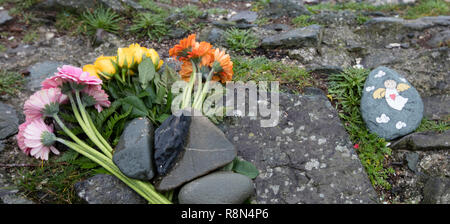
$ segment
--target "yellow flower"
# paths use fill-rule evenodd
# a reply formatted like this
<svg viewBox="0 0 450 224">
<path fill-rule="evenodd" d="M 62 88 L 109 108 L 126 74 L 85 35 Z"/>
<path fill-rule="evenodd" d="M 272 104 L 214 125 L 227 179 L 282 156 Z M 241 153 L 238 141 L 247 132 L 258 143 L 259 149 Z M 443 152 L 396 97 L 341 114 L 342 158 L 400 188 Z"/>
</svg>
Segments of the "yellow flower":
<svg viewBox="0 0 450 224">
<path fill-rule="evenodd" d="M 127 66 L 125 67 L 130 68 L 134 65 L 134 63 L 133 59 L 135 53 L 134 48 L 118 48 L 117 54 L 118 60 L 118 64 L 120 67 L 124 67 L 126 63 Z"/>
<path fill-rule="evenodd" d="M 104 73 L 103 74 L 103 76 L 108 76 L 107 78 L 109 79 L 112 75 L 116 73 L 116 68 L 113 63 L 112 61 L 116 61 L 118 57 L 114 56 L 105 56 L 101 55 L 103 56 L 98 57 L 94 63 L 95 67 L 101 72 L 100 74 Z"/>
<path fill-rule="evenodd" d="M 131 44 L 129 47 L 130 50 L 134 52 L 134 62 L 138 64 L 141 63 L 143 55 L 145 54 L 146 48 L 142 47 L 141 48 L 139 44 Z"/>
<path fill-rule="evenodd" d="M 98 71 L 96 67 L 94 66 L 96 65 L 90 64 L 83 66 L 83 70 L 84 72 L 88 72 L 91 76 L 97 76 L 95 77 L 99 78 L 98 73 Z"/>
<path fill-rule="evenodd" d="M 159 55 L 154 49 L 146 49 L 145 54 L 147 57 L 151 58 L 152 61 L 155 66 L 155 69 L 158 70 L 159 70 L 163 63 L 162 59 L 161 61 Z"/>
</svg>

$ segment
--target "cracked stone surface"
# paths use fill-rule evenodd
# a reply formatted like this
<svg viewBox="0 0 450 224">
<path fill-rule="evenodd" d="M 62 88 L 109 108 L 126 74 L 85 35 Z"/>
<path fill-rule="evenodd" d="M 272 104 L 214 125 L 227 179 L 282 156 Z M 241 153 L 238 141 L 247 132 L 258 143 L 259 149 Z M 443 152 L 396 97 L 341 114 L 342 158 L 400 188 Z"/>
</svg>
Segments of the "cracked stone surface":
<svg viewBox="0 0 450 224">
<path fill-rule="evenodd" d="M 261 118 L 253 117 L 248 117 L 233 118 L 226 121 L 222 128 L 227 136 L 238 150 L 238 156 L 256 165 L 260 172 L 259 176 L 254 180 L 257 192 L 253 202 L 260 203 L 376 203 L 376 194 L 356 154 L 353 149 L 352 144 L 335 110 L 324 95 L 294 95 L 282 93 L 280 97 L 280 117 L 279 124 L 274 127 L 260 128 Z M 260 99 L 259 103 L 263 103 Z"/>
</svg>

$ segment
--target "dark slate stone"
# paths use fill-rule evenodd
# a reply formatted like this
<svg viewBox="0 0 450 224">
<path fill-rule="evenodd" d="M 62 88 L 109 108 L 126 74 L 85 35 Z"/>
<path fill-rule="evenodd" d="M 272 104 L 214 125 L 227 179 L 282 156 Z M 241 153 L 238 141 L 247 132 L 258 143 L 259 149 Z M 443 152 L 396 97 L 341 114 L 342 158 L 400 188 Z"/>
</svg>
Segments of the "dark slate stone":
<svg viewBox="0 0 450 224">
<path fill-rule="evenodd" d="M 252 23 L 257 20 L 258 16 L 257 12 L 251 11 L 241 11 L 234 15 L 228 20 L 234 22 L 239 22 Z"/>
<path fill-rule="evenodd" d="M 450 95 L 446 94 L 448 95 L 434 95 L 429 97 L 425 97 L 423 98 L 425 118 L 426 116 L 428 119 L 437 120 L 443 120 L 450 121 Z"/>
<path fill-rule="evenodd" d="M 450 202 L 450 179 L 446 178 L 432 177 L 426 183 L 423 190 L 423 199 L 421 203 L 426 204 L 449 204 Z"/>
<path fill-rule="evenodd" d="M 278 47 L 282 48 L 303 47 L 315 47 L 319 46 L 322 39 L 323 28 L 319 25 L 314 24 L 306 27 L 294 29 L 286 32 L 267 37 L 262 40 L 261 46 L 267 48 L 274 48 Z"/>
<path fill-rule="evenodd" d="M 11 20 L 13 18 L 9 15 L 8 11 L 4 10 L 0 10 L 0 25 L 1 25 Z"/>
<path fill-rule="evenodd" d="M 77 195 L 87 203 L 92 204 L 143 204 L 148 202 L 120 180 L 114 176 L 105 174 L 98 174 L 94 176 L 83 181 L 79 182 L 74 185 L 75 189 Z"/>
<path fill-rule="evenodd" d="M 11 106 L 7 104 L 0 102 L 0 140 L 7 138 L 17 133 L 18 131 L 18 125 L 19 119 L 16 110 Z"/>
<path fill-rule="evenodd" d="M 178 156 L 183 150 L 186 141 L 189 128 L 191 121 L 191 117 L 181 114 L 180 116 L 172 115 L 163 122 L 160 127 L 157 128 L 155 132 L 155 152 L 154 157 L 157 170 L 160 175 L 165 175 L 172 167 L 176 161 Z"/>
<path fill-rule="evenodd" d="M 220 171 L 205 176 L 188 183 L 181 188 L 178 197 L 180 204 L 241 204 L 252 195 L 254 194 L 254 187 L 251 179 L 241 174 L 230 172 Z"/>
<path fill-rule="evenodd" d="M 152 123 L 146 118 L 135 118 L 127 124 L 116 147 L 116 150 L 113 156 L 113 161 L 123 173 L 130 178 L 144 180 L 150 180 L 155 176 L 153 158 L 154 129 Z"/>
<path fill-rule="evenodd" d="M 377 201 L 377 196 L 360 162 L 347 133 L 337 113 L 325 95 L 297 95 L 283 93 L 279 94 L 279 112 L 267 117 L 253 117 L 247 116 L 226 119 L 221 128 L 238 150 L 238 156 L 254 164 L 258 169 L 260 173 L 254 181 L 256 188 L 256 193 L 252 203 L 263 204 L 286 203 L 290 204 L 303 203 L 313 204 L 322 203 L 373 203 Z M 272 127 L 261 127 L 261 122 L 266 121 L 279 115 L 279 121 Z M 258 106 L 266 108 L 271 103 L 264 100 L 257 100 Z"/>
<path fill-rule="evenodd" d="M 65 64 L 61 62 L 49 61 L 43 61 L 45 62 L 40 62 L 35 64 L 28 68 L 29 73 L 30 71 L 30 75 L 28 78 L 28 82 L 27 86 L 29 90 L 34 91 L 38 91 L 41 87 L 41 82 L 48 78 L 52 76 L 57 72 L 57 68 Z"/>
<path fill-rule="evenodd" d="M 422 132 L 418 132 L 407 135 L 397 141 L 391 145 L 391 148 L 397 150 L 412 150 L 416 151 L 435 150 L 441 150 L 450 149 L 450 130 L 447 130 L 441 133 L 433 131 Z"/>
<path fill-rule="evenodd" d="M 217 128 L 208 118 L 201 116 L 193 116 L 189 130 L 187 142 L 182 155 L 168 174 L 162 177 L 157 181 L 156 188 L 161 191 L 166 191 L 176 188 L 189 181 L 206 174 L 231 162 L 236 156 L 236 150 L 232 143 L 227 139 L 220 129 Z"/>
<path fill-rule="evenodd" d="M 381 66 L 371 71 L 365 83 L 361 100 L 361 113 L 368 129 L 372 132 L 385 139 L 390 140 L 403 136 L 412 132 L 420 125 L 423 115 L 423 104 L 420 96 L 415 88 L 404 78 L 394 71 L 386 67 Z"/>
</svg>

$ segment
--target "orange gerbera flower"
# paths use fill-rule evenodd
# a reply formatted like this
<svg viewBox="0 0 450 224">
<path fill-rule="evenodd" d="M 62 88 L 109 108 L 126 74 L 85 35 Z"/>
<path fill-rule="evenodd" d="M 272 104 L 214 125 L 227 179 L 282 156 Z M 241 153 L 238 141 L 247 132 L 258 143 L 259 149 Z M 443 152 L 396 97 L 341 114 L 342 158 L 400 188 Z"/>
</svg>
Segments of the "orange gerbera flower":
<svg viewBox="0 0 450 224">
<path fill-rule="evenodd" d="M 196 59 L 201 58 L 201 65 L 209 65 L 212 63 L 213 59 L 213 55 L 212 46 L 210 43 L 206 42 L 202 41 L 204 42 L 197 43 L 192 47 L 192 51 L 187 53 L 190 55 L 188 57 L 192 59 Z"/>
<path fill-rule="evenodd" d="M 179 60 L 184 60 L 188 57 L 188 53 L 196 43 L 195 38 L 196 38 L 196 34 L 191 34 L 186 38 L 181 40 L 179 44 L 175 45 L 174 47 L 169 50 L 169 56 L 176 58 L 177 58 L 178 56 Z"/>
<path fill-rule="evenodd" d="M 214 66 L 214 70 L 220 75 L 220 79 L 222 83 L 224 83 L 228 81 L 231 81 L 234 73 L 233 72 L 233 63 L 231 60 L 229 55 L 224 53 L 226 52 L 224 50 L 220 52 L 220 49 L 215 49 L 214 54 L 214 60 L 212 66 Z"/>
</svg>

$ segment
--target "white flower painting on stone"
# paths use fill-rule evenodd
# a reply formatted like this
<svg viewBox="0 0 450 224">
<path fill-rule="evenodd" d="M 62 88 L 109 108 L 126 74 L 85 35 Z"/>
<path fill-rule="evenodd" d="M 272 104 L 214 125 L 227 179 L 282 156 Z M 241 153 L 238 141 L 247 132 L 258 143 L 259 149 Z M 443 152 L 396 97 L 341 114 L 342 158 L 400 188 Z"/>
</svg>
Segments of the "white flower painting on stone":
<svg viewBox="0 0 450 224">
<path fill-rule="evenodd" d="M 391 120 L 390 119 L 387 115 L 383 113 L 381 116 L 376 118 L 376 122 L 379 123 L 387 123 Z"/>
<path fill-rule="evenodd" d="M 406 123 L 405 123 L 401 121 L 400 121 L 396 123 L 396 127 L 397 129 L 401 129 L 405 127 L 406 127 Z"/>
<path fill-rule="evenodd" d="M 383 71 L 381 70 L 373 77 L 378 78 L 385 76 L 387 74 Z"/>
<path fill-rule="evenodd" d="M 385 88 L 380 88 L 376 90 L 373 94 L 373 98 L 376 99 L 380 99 L 384 97 L 388 105 L 392 108 L 401 111 L 409 99 L 399 95 L 399 91 L 400 92 L 404 91 L 410 88 L 409 84 L 403 83 L 397 84 L 396 80 L 389 79 L 384 82 L 384 84 Z"/>
<path fill-rule="evenodd" d="M 369 92 L 375 89 L 375 86 L 368 86 L 370 87 L 366 87 L 366 91 Z"/>
</svg>

